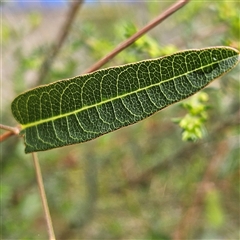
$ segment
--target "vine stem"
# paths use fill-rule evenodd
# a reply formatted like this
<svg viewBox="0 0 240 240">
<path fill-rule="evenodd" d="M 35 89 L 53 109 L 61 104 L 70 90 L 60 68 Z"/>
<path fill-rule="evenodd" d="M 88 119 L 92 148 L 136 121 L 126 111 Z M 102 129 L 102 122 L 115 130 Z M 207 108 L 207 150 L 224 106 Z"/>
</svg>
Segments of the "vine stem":
<svg viewBox="0 0 240 240">
<path fill-rule="evenodd" d="M 40 196 L 42 203 L 43 208 L 46 221 L 47 225 L 49 240 L 56 240 L 53 227 L 50 212 L 48 206 L 47 200 L 44 188 L 43 180 L 42 177 L 41 170 L 36 152 L 33 152 L 32 155 L 35 168 L 36 176 L 39 189 Z"/>
<path fill-rule="evenodd" d="M 191 0 L 179 0 L 174 4 L 170 6 L 170 7 L 157 17 L 154 19 L 141 29 L 130 37 L 121 43 L 112 51 L 106 55 L 101 59 L 85 71 L 84 73 L 89 73 L 97 70 L 118 54 L 120 52 L 124 49 L 126 48 L 133 43 L 147 32 L 156 26 L 175 12 L 181 8 L 189 2 Z"/>
</svg>

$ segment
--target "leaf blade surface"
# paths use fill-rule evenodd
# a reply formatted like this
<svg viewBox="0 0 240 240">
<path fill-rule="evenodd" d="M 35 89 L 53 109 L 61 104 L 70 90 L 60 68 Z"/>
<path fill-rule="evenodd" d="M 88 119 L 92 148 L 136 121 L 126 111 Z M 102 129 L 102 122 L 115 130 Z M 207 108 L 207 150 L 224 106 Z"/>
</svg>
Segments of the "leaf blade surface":
<svg viewBox="0 0 240 240">
<path fill-rule="evenodd" d="M 237 50 L 226 47 L 214 47 L 197 50 L 187 50 L 168 56 L 156 59 L 147 60 L 131 64 L 99 70 L 95 72 L 70 79 L 58 81 L 48 85 L 41 86 L 26 92 L 18 96 L 12 103 L 12 112 L 17 121 L 21 124 L 26 146 L 25 151 L 26 153 L 46 150 L 57 147 L 88 141 L 104 134 L 139 121 L 168 106 L 189 97 L 203 88 L 213 80 L 231 69 L 237 64 L 239 54 Z"/>
</svg>

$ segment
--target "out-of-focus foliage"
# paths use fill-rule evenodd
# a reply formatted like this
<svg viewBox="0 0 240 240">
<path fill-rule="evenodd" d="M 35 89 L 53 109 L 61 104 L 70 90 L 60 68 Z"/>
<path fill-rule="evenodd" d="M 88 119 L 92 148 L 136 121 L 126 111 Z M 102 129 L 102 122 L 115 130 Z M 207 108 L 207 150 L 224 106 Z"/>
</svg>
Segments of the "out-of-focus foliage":
<svg viewBox="0 0 240 240">
<path fill-rule="evenodd" d="M 87 143 L 39 153 L 45 186 L 57 239 L 171 239 L 179 236 L 183 239 L 239 239 L 239 233 L 239 102 L 239 66 L 228 74 L 212 84 L 199 95 L 189 99 L 182 104 L 177 104 L 139 123 L 102 137 Z M 84 70 L 115 47 L 121 41 L 141 27 L 166 8 L 171 3 L 146 1 L 129 4 L 114 4 L 88 5 L 84 6 L 53 66 L 46 82 L 51 82 L 81 74 Z M 111 61 L 107 66 L 121 64 L 171 53 L 177 50 L 227 44 L 239 48 L 239 2 L 221 2 L 191 1 L 187 5 Z M 37 12 L 36 8 L 34 12 L 12 11 L 3 11 L 2 29 L 3 57 L 3 100 L 1 112 L 1 123 L 12 125 L 17 124 L 11 115 L 10 106 L 11 101 L 17 94 L 34 86 L 39 69 L 58 32 L 66 9 L 51 9 Z M 1 223 L 1 239 L 47 239 L 47 233 L 30 154 L 25 156 L 22 139 L 13 137 L 1 144 L 1 213 L 3 217 Z M 200 132 L 205 128 L 202 140 L 194 142 L 183 142 L 180 127 L 170 120 L 178 117 L 185 121 L 185 128 L 189 127 L 184 118 L 196 111 L 195 102 L 198 107 L 204 107 L 197 117 L 201 119 Z M 207 105 L 200 100 L 205 94 L 209 95 Z"/>
<path fill-rule="evenodd" d="M 227 44 L 231 46 L 239 49 L 240 48 L 239 33 L 239 19 L 240 3 L 236 1 L 229 4 L 227 1 L 223 1 L 216 5 L 212 8 L 215 13 L 216 11 L 216 22 L 220 21 L 224 26 L 228 27 L 229 31 L 228 35 L 223 37 L 223 41 Z"/>
<path fill-rule="evenodd" d="M 207 118 L 207 113 L 208 105 L 205 104 L 208 100 L 208 96 L 205 92 L 201 92 L 197 94 L 196 94 L 190 98 L 191 99 L 185 101 L 182 105 L 188 112 L 188 114 L 187 114 L 182 118 L 173 119 L 174 122 L 179 123 L 179 126 L 183 129 L 182 136 L 183 141 L 195 141 L 195 140 L 203 138 L 205 133 L 205 128 L 204 123 L 206 122 Z"/>
</svg>

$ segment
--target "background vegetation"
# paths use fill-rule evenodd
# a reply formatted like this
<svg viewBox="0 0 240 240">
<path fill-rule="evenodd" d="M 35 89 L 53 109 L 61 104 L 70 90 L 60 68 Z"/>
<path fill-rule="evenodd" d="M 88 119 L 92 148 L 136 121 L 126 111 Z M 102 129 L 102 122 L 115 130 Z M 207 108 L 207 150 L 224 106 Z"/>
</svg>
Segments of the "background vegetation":
<svg viewBox="0 0 240 240">
<path fill-rule="evenodd" d="M 227 75 L 216 81 L 203 91 L 208 99 L 204 104 L 207 120 L 200 128 L 204 139 L 186 142 L 182 140 L 182 129 L 172 120 L 176 118 L 183 119 L 190 110 L 182 107 L 182 104 L 176 104 L 139 123 L 104 136 L 86 143 L 39 153 L 40 162 L 50 209 L 57 239 L 239 239 L 239 163 L 240 155 L 239 128 L 240 108 L 239 66 Z M 64 44 L 52 65 L 49 74 L 39 79 L 41 64 L 48 55 L 65 20 L 69 6 L 58 8 L 38 8 L 20 9 L 8 8 L 7 2 L 2 8 L 2 86 L 1 123 L 13 126 L 17 124 L 11 114 L 10 104 L 14 97 L 18 94 L 41 83 L 47 83 L 81 74 L 92 64 L 115 47 L 118 43 L 144 25 L 170 5 L 173 1 L 118 3 L 84 4 L 78 14 Z M 111 61 L 106 66 L 112 66 L 168 54 L 183 49 L 222 45 L 232 46 L 239 49 L 239 39 L 240 5 L 238 1 L 191 1 L 185 7 L 177 12 Z M 24 154 L 23 139 L 12 137 L 1 144 L 1 239 L 47 239 L 47 233 L 38 192 L 31 156 Z M 185 101 L 185 105 L 198 98 L 198 95 Z"/>
</svg>

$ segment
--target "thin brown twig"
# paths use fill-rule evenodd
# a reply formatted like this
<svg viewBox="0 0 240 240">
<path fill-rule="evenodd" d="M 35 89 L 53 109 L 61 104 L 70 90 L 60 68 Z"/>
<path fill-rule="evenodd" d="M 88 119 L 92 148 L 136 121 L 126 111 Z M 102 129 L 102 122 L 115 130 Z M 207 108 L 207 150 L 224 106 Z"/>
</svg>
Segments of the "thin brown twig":
<svg viewBox="0 0 240 240">
<path fill-rule="evenodd" d="M 56 240 L 53 227 L 50 212 L 48 206 L 47 200 L 44 188 L 43 180 L 42 177 L 41 170 L 38 159 L 37 154 L 38 153 L 33 152 L 32 155 L 35 168 L 36 176 L 38 184 L 39 190 L 40 195 L 44 212 L 45 217 L 47 225 L 48 231 L 49 240 Z"/>
<path fill-rule="evenodd" d="M 165 11 L 137 32 L 129 38 L 124 41 L 117 46 L 116 48 L 101 59 L 85 71 L 84 73 L 89 73 L 95 71 L 108 62 L 108 61 L 114 57 L 120 52 L 129 46 L 133 43 L 138 39 L 160 23 L 189 2 L 189 0 L 179 0 Z"/>
<path fill-rule="evenodd" d="M 60 50 L 70 31 L 72 25 L 77 15 L 77 13 L 80 7 L 84 1 L 82 0 L 78 0 L 73 2 L 67 15 L 66 20 L 63 25 L 59 35 L 55 41 L 55 43 L 52 47 L 48 54 L 46 56 L 44 60 L 40 69 L 36 83 L 36 85 L 40 85 L 44 81 L 48 74 L 53 62 Z"/>
<path fill-rule="evenodd" d="M 20 131 L 21 130 L 17 127 L 13 127 L 1 124 L 0 125 L 0 129 L 2 129 L 12 132 L 12 134 L 18 135 Z"/>
<path fill-rule="evenodd" d="M 1 135 L 0 136 L 0 142 L 2 142 L 9 138 L 10 137 L 15 135 L 17 135 L 13 133 L 15 132 L 9 131 Z"/>
<path fill-rule="evenodd" d="M 20 128 L 18 127 L 13 127 L 1 124 L 0 125 L 0 129 L 2 129 L 7 131 L 9 131 L 1 135 L 0 136 L 0 142 L 2 142 L 9 138 L 10 137 L 14 135 L 18 135 L 20 132 Z"/>
</svg>

